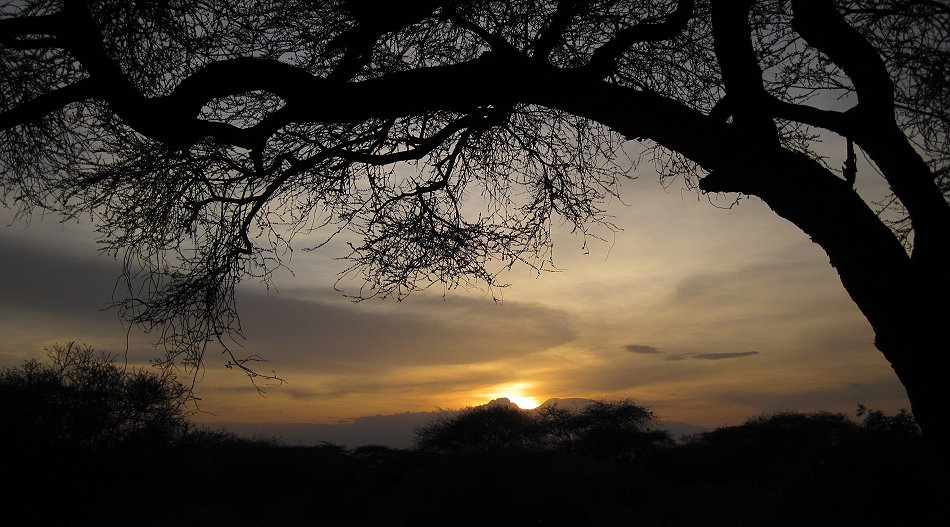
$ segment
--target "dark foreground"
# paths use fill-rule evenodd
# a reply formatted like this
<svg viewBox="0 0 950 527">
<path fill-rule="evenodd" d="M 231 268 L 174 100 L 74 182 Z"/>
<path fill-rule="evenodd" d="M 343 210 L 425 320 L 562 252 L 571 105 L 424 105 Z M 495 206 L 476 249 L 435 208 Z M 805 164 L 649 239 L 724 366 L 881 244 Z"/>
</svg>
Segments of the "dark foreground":
<svg viewBox="0 0 950 527">
<path fill-rule="evenodd" d="M 169 526 L 186 525 L 364 526 L 521 525 L 544 526 L 672 526 L 937 525 L 946 520 L 940 497 L 942 486 L 936 468 L 919 435 L 899 430 L 845 424 L 818 414 L 795 414 L 751 421 L 745 425 L 721 429 L 679 443 L 651 442 L 632 452 L 579 452 L 521 447 L 481 449 L 473 448 L 439 452 L 366 447 L 349 450 L 336 446 L 286 447 L 267 441 L 242 441 L 226 434 L 206 433 L 172 447 L 127 448 L 96 453 L 72 450 L 9 452 L 2 465 L 8 491 L 4 497 L 7 518 L 21 516 L 25 525 Z"/>
</svg>

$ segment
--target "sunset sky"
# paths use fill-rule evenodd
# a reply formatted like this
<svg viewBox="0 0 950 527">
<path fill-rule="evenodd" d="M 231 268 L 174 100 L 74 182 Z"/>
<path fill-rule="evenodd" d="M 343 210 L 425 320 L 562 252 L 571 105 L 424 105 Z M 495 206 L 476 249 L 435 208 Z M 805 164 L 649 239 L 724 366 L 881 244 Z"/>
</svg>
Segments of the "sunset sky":
<svg viewBox="0 0 950 527">
<path fill-rule="evenodd" d="M 675 183 L 665 190 L 645 163 L 623 188 L 623 201 L 610 206 L 620 232 L 604 243 L 592 242 L 587 253 L 569 232 L 558 233 L 555 258 L 562 272 L 540 274 L 520 267 L 503 276 L 509 288 L 489 291 L 434 289 L 399 302 L 379 299 L 355 304 L 331 288 L 342 265 L 332 253 L 296 251 L 290 264 L 296 275 L 279 274 L 270 290 L 255 281 L 241 285 L 239 303 L 246 339 L 238 353 L 263 355 L 270 361 L 259 369 L 275 372 L 287 382 L 259 394 L 239 371 L 225 369 L 223 356 L 209 355 L 197 389 L 204 422 L 335 423 L 362 416 L 463 407 L 506 396 L 526 406 L 554 397 L 631 398 L 652 408 L 660 418 L 708 426 L 739 423 L 749 416 L 783 409 L 853 411 L 859 403 L 889 411 L 909 406 L 901 386 L 874 344 L 870 326 L 847 296 L 823 252 L 802 233 L 752 198 L 726 210 L 736 196 L 722 196 L 711 201 Z M 35 215 L 29 223 L 12 221 L 12 211 L 2 210 L 4 229 L 0 238 L 0 333 L 0 366 L 16 366 L 28 357 L 42 357 L 46 346 L 74 341 L 121 354 L 126 348 L 126 329 L 108 306 L 119 267 L 110 257 L 99 254 L 90 224 Z M 130 363 L 142 363 L 154 354 L 147 337 L 134 329 L 129 334 Z M 882 189 L 867 184 L 859 189 L 868 196 L 879 196 Z M 359 283 L 341 284 L 353 292 Z"/>
</svg>

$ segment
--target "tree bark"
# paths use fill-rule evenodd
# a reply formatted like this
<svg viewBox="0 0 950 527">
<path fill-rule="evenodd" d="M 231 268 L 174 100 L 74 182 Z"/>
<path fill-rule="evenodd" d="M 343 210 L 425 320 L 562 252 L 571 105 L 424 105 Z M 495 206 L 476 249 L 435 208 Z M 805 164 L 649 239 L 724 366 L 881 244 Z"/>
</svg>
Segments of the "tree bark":
<svg viewBox="0 0 950 527">
<path fill-rule="evenodd" d="M 932 451 L 946 471 L 948 466 L 947 449 L 950 443 L 944 415 L 942 387 L 946 382 L 943 364 L 947 351 L 942 330 L 940 306 L 946 301 L 944 280 L 921 269 L 919 263 L 910 257 L 893 234 L 844 181 L 804 155 L 786 151 L 778 151 L 758 156 L 759 162 L 772 167 L 770 177 L 758 177 L 747 170 L 717 170 L 701 181 L 700 188 L 706 191 L 740 192 L 760 197 L 774 212 L 796 225 L 826 252 L 849 295 L 871 324 L 875 334 L 875 346 L 883 353 L 904 386 L 915 417 Z"/>
</svg>

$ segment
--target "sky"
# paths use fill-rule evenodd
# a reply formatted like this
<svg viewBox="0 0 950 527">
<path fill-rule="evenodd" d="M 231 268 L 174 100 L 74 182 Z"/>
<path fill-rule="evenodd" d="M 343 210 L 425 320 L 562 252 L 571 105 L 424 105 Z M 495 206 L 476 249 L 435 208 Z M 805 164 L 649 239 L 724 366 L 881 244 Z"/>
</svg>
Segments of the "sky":
<svg viewBox="0 0 950 527">
<path fill-rule="evenodd" d="M 623 187 L 623 203 L 610 204 L 619 232 L 584 249 L 580 239 L 559 230 L 554 257 L 560 271 L 539 273 L 519 267 L 502 276 L 509 286 L 498 291 L 432 289 L 398 302 L 390 300 L 351 301 L 332 288 L 342 264 L 331 253 L 295 251 L 289 264 L 295 274 L 279 273 L 270 288 L 253 281 L 240 285 L 238 302 L 245 338 L 236 352 L 268 358 L 258 369 L 281 376 L 283 385 L 262 384 L 263 395 L 238 371 L 226 368 L 223 355 L 208 355 L 196 388 L 201 410 L 193 419 L 202 423 L 350 423 L 359 417 L 462 408 L 505 396 L 527 408 L 550 398 L 629 398 L 650 408 L 662 419 L 710 427 L 740 423 L 752 416 L 784 410 L 830 410 L 853 414 L 858 404 L 888 411 L 910 406 L 889 364 L 873 346 L 873 332 L 842 287 L 825 254 L 802 233 L 754 198 L 730 196 L 701 196 L 674 183 L 666 189 L 645 163 Z M 148 335 L 124 325 L 108 307 L 119 271 L 117 262 L 98 252 L 93 228 L 87 221 L 62 222 L 51 214 L 14 221 L 12 210 L 3 209 L 0 238 L 0 366 L 15 366 L 56 344 L 77 341 L 107 352 L 127 354 L 130 365 L 142 365 L 154 354 Z M 860 190 L 872 197 L 883 190 L 865 182 L 859 167 Z M 342 283 L 353 292 L 359 283 Z"/>
</svg>

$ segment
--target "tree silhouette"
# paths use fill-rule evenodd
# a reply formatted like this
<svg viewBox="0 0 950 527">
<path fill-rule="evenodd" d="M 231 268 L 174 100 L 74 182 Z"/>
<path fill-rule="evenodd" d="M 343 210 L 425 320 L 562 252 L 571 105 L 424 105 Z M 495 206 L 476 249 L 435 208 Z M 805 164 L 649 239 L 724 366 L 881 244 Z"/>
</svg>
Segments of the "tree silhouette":
<svg viewBox="0 0 950 527">
<path fill-rule="evenodd" d="M 126 369 L 115 363 L 116 356 L 96 352 L 90 347 L 70 343 L 64 346 L 58 345 L 49 350 L 47 363 L 31 359 L 18 368 L 0 368 L 0 423 L 5 431 L 0 435 L 0 444 L 8 451 L 23 453 L 48 450 L 99 451 L 133 446 L 140 450 L 167 447 L 183 438 L 190 429 L 187 404 L 190 399 L 190 391 L 165 372 Z"/>
<path fill-rule="evenodd" d="M 480 453 L 495 452 L 512 449 L 538 448 L 541 444 L 543 432 L 536 414 L 523 410 L 512 404 L 488 404 L 480 406 L 466 408 L 455 414 L 445 414 L 437 416 L 416 430 L 416 446 L 424 452 L 447 453 Z"/>
<path fill-rule="evenodd" d="M 581 408 L 571 408 L 553 405 L 539 409 L 540 418 L 548 442 L 558 449 L 571 453 L 591 454 L 606 457 L 633 457 L 658 445 L 671 445 L 672 441 L 668 433 L 656 429 L 657 419 L 652 412 L 628 399 L 622 399 L 615 401 L 594 401 Z"/>
<path fill-rule="evenodd" d="M 781 517 L 764 523 L 792 525 L 813 522 L 830 524 L 853 523 L 883 524 L 896 523 L 925 523 L 944 506 L 945 484 L 908 412 L 900 411 L 893 416 L 859 407 L 857 423 L 841 413 L 819 412 L 782 412 L 754 417 L 739 425 L 727 426 L 692 436 L 655 465 L 676 479 L 720 485 L 731 488 L 730 494 L 737 496 L 765 489 L 785 502 L 782 506 L 772 502 L 772 511 L 782 510 Z M 884 421 L 895 426 L 880 426 Z"/>
<path fill-rule="evenodd" d="M 667 433 L 654 429 L 658 419 L 648 409 L 628 399 L 613 401 L 593 401 L 581 408 L 569 408 L 554 404 L 533 410 L 523 410 L 503 398 L 484 405 L 466 408 L 456 413 L 445 413 L 438 415 L 416 430 L 416 446 L 423 452 L 446 453 L 495 453 L 507 450 L 534 450 L 608 458 L 633 458 L 660 445 L 671 445 L 672 441 Z"/>
<path fill-rule="evenodd" d="M 663 177 L 679 176 L 702 191 L 755 195 L 821 246 L 875 333 L 875 342 L 908 391 L 915 417 L 928 438 L 947 444 L 940 403 L 945 347 L 941 308 L 949 295 L 948 118 L 947 47 L 950 10 L 943 2 L 894 0 L 647 0 L 547 1 L 434 0 L 380 4 L 361 1 L 223 1 L 21 0 L 0 3 L 0 167 L 5 198 L 24 209 L 41 207 L 72 215 L 87 212 L 96 219 L 105 247 L 124 259 L 130 296 L 120 307 L 129 321 L 160 329 L 171 362 L 199 365 L 209 341 L 239 331 L 233 289 L 243 277 L 268 277 L 297 233 L 320 227 L 357 232 L 363 241 L 352 244 L 352 272 L 367 280 L 361 296 L 400 296 L 433 283 L 495 282 L 497 273 L 518 260 L 540 265 L 550 254 L 550 225 L 563 219 L 587 236 L 610 224 L 604 207 L 626 173 L 615 160 L 627 140 L 644 140 Z M 868 204 L 852 188 L 852 179 L 883 177 L 893 194 L 882 204 Z M 836 134 L 850 144 L 841 172 L 821 156 L 813 139 Z M 869 158 L 874 170 L 856 175 L 855 151 Z"/>
</svg>

